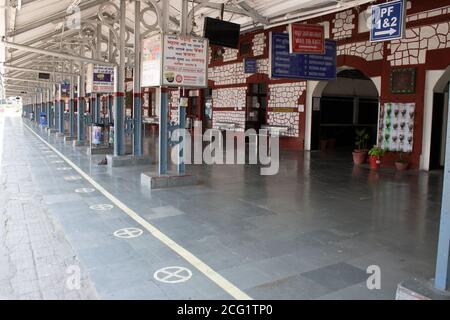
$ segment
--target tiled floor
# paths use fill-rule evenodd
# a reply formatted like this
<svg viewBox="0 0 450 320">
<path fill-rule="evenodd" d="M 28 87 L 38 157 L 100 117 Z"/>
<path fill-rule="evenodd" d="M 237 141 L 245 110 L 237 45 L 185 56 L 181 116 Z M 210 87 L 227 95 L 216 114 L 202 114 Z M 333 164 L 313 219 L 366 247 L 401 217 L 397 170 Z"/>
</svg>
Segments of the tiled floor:
<svg viewBox="0 0 450 320">
<path fill-rule="evenodd" d="M 115 197 L 251 297 L 257 299 L 394 299 L 397 283 L 412 277 L 433 277 L 437 237 L 442 177 L 441 173 L 408 172 L 402 173 L 386 170 L 375 173 L 365 168 L 354 168 L 349 155 L 333 154 L 282 152 L 280 172 L 277 176 L 260 176 L 257 166 L 189 166 L 188 172 L 198 175 L 201 184 L 195 186 L 150 192 L 140 187 L 140 172 L 149 171 L 148 167 L 131 167 L 109 169 L 105 166 L 98 166 L 101 156 L 87 156 L 85 147 L 72 147 L 34 127 L 48 141 Z M 75 188 L 92 187 L 85 179 L 69 181 L 79 175 L 73 170 L 56 170 L 70 165 L 51 162 L 62 160 L 41 143 L 17 118 L 6 118 L 2 175 L 2 219 L 28 217 L 29 221 L 17 223 L 8 233 L 8 241 L 19 245 L 26 230 L 31 253 L 43 250 L 45 254 L 64 246 L 52 256 L 57 259 L 70 255 L 75 260 L 48 271 L 65 276 L 62 266 L 76 263 L 83 269 L 83 288 L 75 294 L 63 288 L 60 298 L 229 299 L 230 295 L 148 232 L 137 238 L 121 239 L 112 236 L 120 228 L 141 227 L 120 209 L 98 211 L 90 209 L 91 205 L 110 204 L 109 200 L 97 190 L 91 193 L 74 193 Z M 154 271 L 167 266 L 178 266 L 190 269 L 193 274 L 191 280 L 176 284 L 161 283 L 153 278 Z M 377 264 L 381 269 L 381 290 L 368 290 L 366 268 Z M 21 253 L 24 249 L 10 249 L 2 254 L 3 260 L 15 254 L 23 261 L 28 261 Z M 39 285 L 42 276 L 37 274 L 36 298 L 45 298 L 45 287 Z M 0 297 L 22 296 L 19 292 L 2 290 Z M 46 219 L 42 224 L 34 223 L 33 214 Z M 0 281 L 4 279 L 9 270 L 0 269 Z M 50 236 L 53 240 L 39 239 L 40 235 Z M 48 229 L 49 225 L 59 225 L 57 230 Z"/>
</svg>

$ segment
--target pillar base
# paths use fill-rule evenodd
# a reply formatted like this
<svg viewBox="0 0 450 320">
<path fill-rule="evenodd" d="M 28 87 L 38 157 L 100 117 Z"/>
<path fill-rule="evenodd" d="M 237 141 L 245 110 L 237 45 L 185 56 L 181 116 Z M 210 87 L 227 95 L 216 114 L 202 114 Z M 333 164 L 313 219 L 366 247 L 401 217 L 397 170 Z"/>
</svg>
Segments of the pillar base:
<svg viewBox="0 0 450 320">
<path fill-rule="evenodd" d="M 65 137 L 65 133 L 59 132 L 57 132 L 56 135 L 56 137 L 60 138 Z"/>
<path fill-rule="evenodd" d="M 112 168 L 113 167 L 134 166 L 141 165 L 150 165 L 151 163 L 151 158 L 148 156 L 138 156 L 128 155 L 120 156 L 108 155 L 106 156 L 107 160 L 107 163 L 108 167 Z"/>
<path fill-rule="evenodd" d="M 160 175 L 147 172 L 141 174 L 141 185 L 149 189 L 157 189 L 177 187 L 197 185 L 197 177 L 192 175 Z"/>
<path fill-rule="evenodd" d="M 48 135 L 55 134 L 57 131 L 57 129 L 50 128 L 48 129 L 47 130 Z"/>
<path fill-rule="evenodd" d="M 77 138 L 73 136 L 74 137 L 66 136 L 64 138 L 64 142 L 67 143 L 71 143 L 77 139 Z"/>
<path fill-rule="evenodd" d="M 396 296 L 396 300 L 450 300 L 450 292 L 446 292 L 436 289 L 431 281 L 429 281 L 418 279 L 412 279 L 398 284 Z"/>
<path fill-rule="evenodd" d="M 87 155 L 97 155 L 101 154 L 105 155 L 108 154 L 112 154 L 114 150 L 113 151 L 113 147 L 110 147 L 100 146 L 98 147 L 88 147 L 87 151 Z"/>
<path fill-rule="evenodd" d="M 73 146 L 86 146 L 90 143 L 84 140 L 78 141 L 79 140 L 74 140 L 73 142 Z"/>
</svg>

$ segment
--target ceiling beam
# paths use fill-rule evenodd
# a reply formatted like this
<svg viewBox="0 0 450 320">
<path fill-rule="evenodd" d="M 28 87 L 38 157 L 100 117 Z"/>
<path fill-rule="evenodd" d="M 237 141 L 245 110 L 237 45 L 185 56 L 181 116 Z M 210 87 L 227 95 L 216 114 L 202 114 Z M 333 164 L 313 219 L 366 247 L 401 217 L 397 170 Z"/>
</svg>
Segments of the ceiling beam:
<svg viewBox="0 0 450 320">
<path fill-rule="evenodd" d="M 238 7 L 239 6 L 247 12 L 249 16 L 253 18 L 254 20 L 255 21 L 260 23 L 264 25 L 266 25 L 269 23 L 268 19 L 257 12 L 258 11 L 254 9 L 249 5 L 247 4 L 245 0 L 243 1 L 241 1 L 237 2 Z"/>
<path fill-rule="evenodd" d="M 65 9 L 48 17 L 38 20 L 32 22 L 22 27 L 20 27 L 14 30 L 9 31 L 7 34 L 8 37 L 13 37 L 23 33 L 43 26 L 54 21 L 60 20 L 65 18 L 71 15 Z M 80 11 L 82 11 L 102 4 L 110 0 L 93 0 L 85 3 L 80 3 L 79 7 Z"/>
<path fill-rule="evenodd" d="M 88 58 L 81 56 L 47 50 L 37 48 L 9 42 L 2 40 L 0 42 L 0 46 L 6 46 L 4 47 L 14 48 L 26 51 L 37 53 L 41 55 L 55 57 L 63 59 L 76 61 L 81 62 L 99 64 L 112 66 L 116 66 L 116 63 L 100 60 Z"/>
</svg>

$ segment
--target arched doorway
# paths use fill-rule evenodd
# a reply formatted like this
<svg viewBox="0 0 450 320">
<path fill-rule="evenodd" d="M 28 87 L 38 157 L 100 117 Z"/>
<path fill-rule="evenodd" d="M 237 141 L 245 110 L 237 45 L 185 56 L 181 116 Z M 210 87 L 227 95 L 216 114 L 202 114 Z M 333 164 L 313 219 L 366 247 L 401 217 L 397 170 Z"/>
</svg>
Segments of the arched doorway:
<svg viewBox="0 0 450 320">
<path fill-rule="evenodd" d="M 431 133 L 430 153 L 429 170 L 443 169 L 445 161 L 446 142 L 447 124 L 449 105 L 449 96 L 450 68 L 449 66 L 436 83 L 433 89 L 433 99 Z"/>
<path fill-rule="evenodd" d="M 310 123 L 311 132 L 310 139 L 310 150 L 319 150 L 324 148 L 324 141 L 328 146 L 328 150 L 332 149 L 347 150 L 351 151 L 354 147 L 356 129 L 366 129 L 370 136 L 369 144 L 376 144 L 378 125 L 379 101 L 379 92 L 374 82 L 360 71 L 356 69 L 343 67 L 338 73 L 337 79 L 333 81 L 323 82 L 317 83 L 312 93 L 312 99 Z"/>
</svg>

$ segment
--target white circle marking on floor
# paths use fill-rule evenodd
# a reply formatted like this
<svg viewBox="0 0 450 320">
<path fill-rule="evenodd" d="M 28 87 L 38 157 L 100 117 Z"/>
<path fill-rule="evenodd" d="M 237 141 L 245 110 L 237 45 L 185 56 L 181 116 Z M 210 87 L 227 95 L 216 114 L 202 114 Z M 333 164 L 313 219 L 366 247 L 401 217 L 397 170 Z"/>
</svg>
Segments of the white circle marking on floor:
<svg viewBox="0 0 450 320">
<path fill-rule="evenodd" d="M 167 267 L 157 270 L 153 275 L 155 279 L 161 282 L 173 284 L 185 282 L 192 278 L 192 272 L 188 269 L 183 267 L 173 266 L 171 267 Z"/>
<path fill-rule="evenodd" d="M 82 177 L 74 175 L 75 176 L 68 176 L 64 177 L 64 180 L 67 181 L 77 181 L 82 179 Z"/>
<path fill-rule="evenodd" d="M 70 167 L 60 167 L 55 170 L 60 171 L 68 171 L 73 169 Z"/>
<path fill-rule="evenodd" d="M 92 205 L 89 207 L 91 210 L 98 211 L 108 211 L 114 208 L 114 206 L 109 204 L 95 204 L 97 205 Z"/>
<path fill-rule="evenodd" d="M 95 192 L 95 189 L 91 188 L 79 188 L 75 189 L 75 192 L 78 193 L 90 193 Z"/>
<path fill-rule="evenodd" d="M 143 234 L 143 230 L 142 230 L 138 228 L 122 228 L 124 229 L 120 229 L 114 232 L 114 236 L 121 238 L 125 238 L 125 239 L 129 238 L 133 238 L 141 236 Z"/>
</svg>

